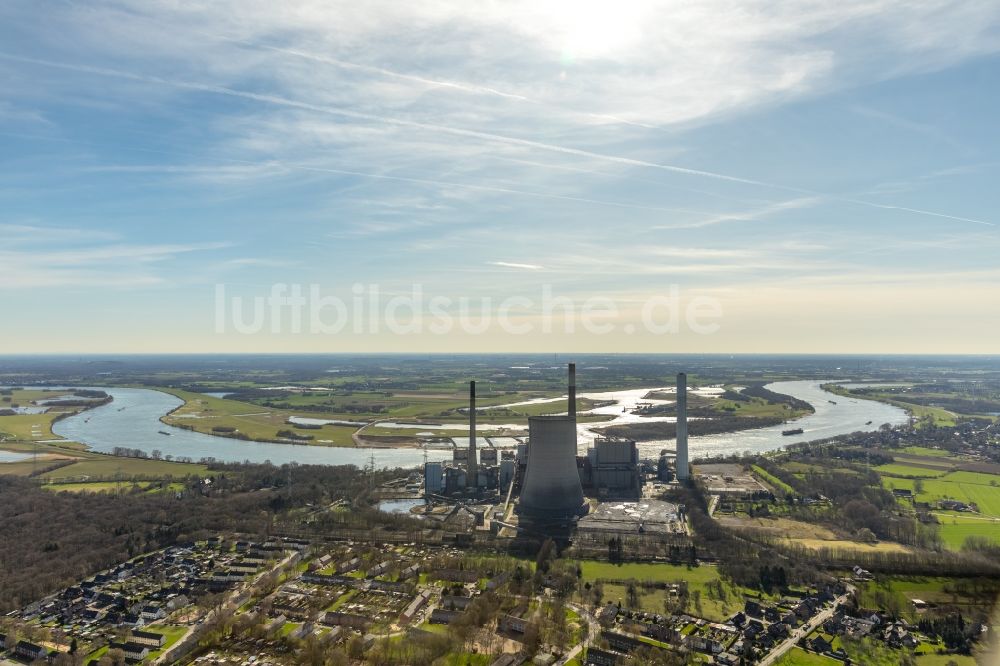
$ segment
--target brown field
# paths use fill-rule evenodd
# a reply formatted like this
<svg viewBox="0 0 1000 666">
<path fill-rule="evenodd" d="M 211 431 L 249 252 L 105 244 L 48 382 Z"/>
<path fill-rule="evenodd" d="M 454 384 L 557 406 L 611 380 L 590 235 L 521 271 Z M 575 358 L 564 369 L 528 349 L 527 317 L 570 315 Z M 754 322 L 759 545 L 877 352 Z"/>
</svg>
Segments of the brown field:
<svg viewBox="0 0 1000 666">
<path fill-rule="evenodd" d="M 855 550 L 861 552 L 908 552 L 908 548 L 900 544 L 892 542 L 882 542 L 875 544 L 865 544 L 842 538 L 833 531 L 823 526 L 784 518 L 753 518 L 723 517 L 718 519 L 723 526 L 739 529 L 749 529 L 761 531 L 786 539 L 790 545 L 797 545 L 816 550 L 826 548 Z"/>
<path fill-rule="evenodd" d="M 796 539 L 835 540 L 839 538 L 832 530 L 822 526 L 784 518 L 754 518 L 724 517 L 719 519 L 720 523 L 728 527 L 739 529 L 753 529 L 774 534 L 776 536 L 781 536 Z"/>
</svg>

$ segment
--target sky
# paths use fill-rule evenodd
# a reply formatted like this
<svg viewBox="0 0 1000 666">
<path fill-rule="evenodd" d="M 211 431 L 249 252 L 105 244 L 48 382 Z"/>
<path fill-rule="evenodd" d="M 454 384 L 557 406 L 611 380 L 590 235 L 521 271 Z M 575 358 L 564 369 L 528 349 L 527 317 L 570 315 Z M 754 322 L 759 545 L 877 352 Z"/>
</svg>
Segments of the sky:
<svg viewBox="0 0 1000 666">
<path fill-rule="evenodd" d="M 6 353 L 273 352 L 409 352 L 1000 353 L 1000 5 L 995 0 L 604 2 L 558 0 L 366 2 L 239 0 L 7 0 L 0 5 L 0 349 Z M 300 293 L 305 304 L 260 299 Z"/>
</svg>

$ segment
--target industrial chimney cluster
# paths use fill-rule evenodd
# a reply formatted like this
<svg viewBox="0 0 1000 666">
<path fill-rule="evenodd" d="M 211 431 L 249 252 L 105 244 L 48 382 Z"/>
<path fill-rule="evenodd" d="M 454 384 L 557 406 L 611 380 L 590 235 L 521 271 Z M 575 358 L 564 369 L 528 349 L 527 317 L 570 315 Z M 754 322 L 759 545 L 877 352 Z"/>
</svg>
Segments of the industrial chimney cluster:
<svg viewBox="0 0 1000 666">
<path fill-rule="evenodd" d="M 520 488 L 518 514 L 526 519 L 563 521 L 586 513 L 587 507 L 583 489 L 599 497 L 638 498 L 642 496 L 643 474 L 635 441 L 610 438 L 598 438 L 585 456 L 578 456 L 576 388 L 576 367 L 572 362 L 568 367 L 568 399 L 566 415 L 528 417 L 529 439 L 517 447 L 517 453 L 511 450 L 498 451 L 488 438 L 479 438 L 477 433 L 476 386 L 474 380 L 469 383 L 469 446 L 455 448 L 452 464 L 429 462 L 425 464 L 425 489 L 428 495 L 479 497 L 506 493 L 513 482 L 515 491 Z M 690 478 L 687 423 L 687 381 L 684 372 L 677 375 L 675 471 L 677 479 L 683 481 Z M 481 451 L 477 445 L 486 442 Z"/>
</svg>

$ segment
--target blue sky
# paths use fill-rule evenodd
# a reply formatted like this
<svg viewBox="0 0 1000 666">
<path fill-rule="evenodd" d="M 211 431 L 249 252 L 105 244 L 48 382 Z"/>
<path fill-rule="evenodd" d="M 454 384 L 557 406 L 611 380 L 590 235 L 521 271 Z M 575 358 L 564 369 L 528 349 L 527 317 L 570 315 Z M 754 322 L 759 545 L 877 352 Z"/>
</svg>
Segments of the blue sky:
<svg viewBox="0 0 1000 666">
<path fill-rule="evenodd" d="M 551 2 L 459 3 L 95 0 L 88 2 L 9 0 L 0 6 L 0 337 L 5 352 L 429 351 L 899 352 L 996 353 L 1000 321 L 1000 129 L 1000 5 L 990 0 L 919 2 Z M 536 298 L 544 286 L 576 303 L 598 296 L 616 304 L 615 331 L 512 335 L 495 327 L 480 335 L 349 331 L 334 335 L 280 329 L 247 336 L 216 325 L 216 285 L 247 299 L 265 293 L 276 283 L 314 285 L 347 299 L 354 284 L 375 285 L 385 294 L 422 292 L 448 298 Z M 720 308 L 717 332 L 653 333 L 640 326 L 639 308 L 675 286 L 685 299 L 709 299 Z M 537 322 L 538 308 L 521 305 L 516 316 Z"/>
</svg>

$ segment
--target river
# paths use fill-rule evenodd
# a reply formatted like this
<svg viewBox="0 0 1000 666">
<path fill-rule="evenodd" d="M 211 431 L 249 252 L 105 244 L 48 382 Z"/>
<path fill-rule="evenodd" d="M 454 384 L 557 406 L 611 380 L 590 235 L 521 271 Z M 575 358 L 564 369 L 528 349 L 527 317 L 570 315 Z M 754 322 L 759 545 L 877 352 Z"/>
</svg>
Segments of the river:
<svg viewBox="0 0 1000 666">
<path fill-rule="evenodd" d="M 788 423 L 770 427 L 694 437 L 688 441 L 691 459 L 743 452 L 761 453 L 782 448 L 788 445 L 862 431 L 875 431 L 883 424 L 900 425 L 908 422 L 908 414 L 900 408 L 876 401 L 838 396 L 820 388 L 826 381 L 789 381 L 767 384 L 766 389 L 806 401 L 814 407 L 815 412 Z M 674 440 L 640 442 L 640 456 L 655 457 L 662 448 L 674 448 Z M 801 427 L 804 431 L 801 435 L 783 436 L 782 431 Z"/>
<path fill-rule="evenodd" d="M 62 437 L 85 444 L 98 452 L 110 452 L 117 447 L 140 449 L 148 453 L 159 449 L 164 455 L 185 456 L 197 460 L 207 457 L 230 462 L 258 462 L 344 465 L 350 464 L 362 467 L 370 463 L 373 455 L 378 467 L 413 467 L 421 465 L 424 459 L 424 451 L 419 449 L 370 449 L 329 447 L 242 441 L 235 439 L 208 435 L 166 425 L 159 421 L 160 417 L 180 406 L 183 402 L 177 397 L 155 390 L 127 388 L 104 388 L 115 399 L 111 403 L 56 422 L 52 432 Z M 446 460 L 451 458 L 451 451 L 427 450 L 427 460 Z"/>
<path fill-rule="evenodd" d="M 425 450 L 409 448 L 386 448 L 362 449 L 251 442 L 203 434 L 165 425 L 158 418 L 181 405 L 181 399 L 159 391 L 129 388 L 103 388 L 114 397 L 114 402 L 57 422 L 52 429 L 59 436 L 86 444 L 96 451 L 111 452 L 115 447 L 138 448 L 150 453 L 158 449 L 165 455 L 186 456 L 196 460 L 207 457 L 225 461 L 320 464 L 365 466 L 374 458 L 377 467 L 417 467 L 424 461 Z M 879 402 L 840 397 L 823 391 L 818 381 L 791 381 L 768 384 L 768 389 L 807 401 L 815 407 L 815 413 L 794 421 L 794 427 L 804 429 L 803 435 L 782 436 L 781 431 L 791 427 L 787 425 L 691 438 L 689 447 L 692 458 L 748 451 L 760 453 L 795 443 L 877 428 L 883 423 L 902 424 L 908 420 L 903 410 Z M 617 400 L 619 404 L 594 410 L 615 415 L 614 421 L 597 424 L 580 424 L 580 446 L 584 450 L 594 436 L 590 428 L 642 418 L 621 411 L 641 399 L 650 389 L 637 389 L 603 394 L 585 393 L 580 396 Z M 662 448 L 673 449 L 673 439 L 640 443 L 642 457 L 656 457 Z M 451 451 L 427 448 L 427 460 L 449 460 Z"/>
</svg>

